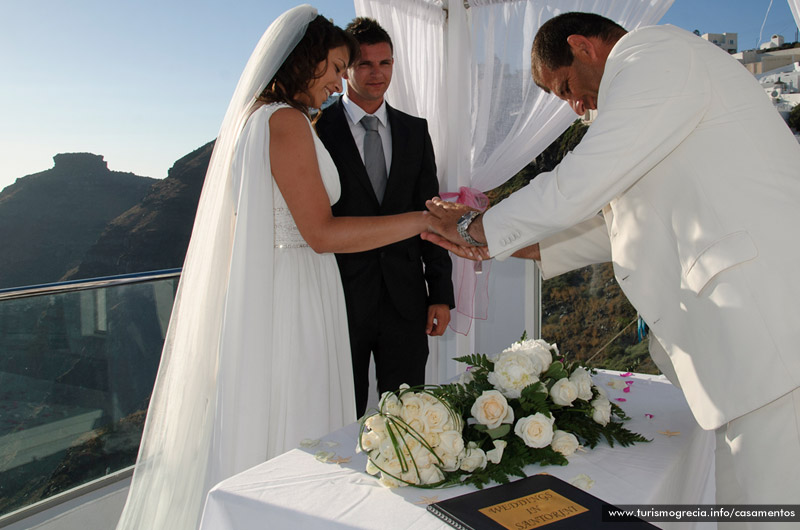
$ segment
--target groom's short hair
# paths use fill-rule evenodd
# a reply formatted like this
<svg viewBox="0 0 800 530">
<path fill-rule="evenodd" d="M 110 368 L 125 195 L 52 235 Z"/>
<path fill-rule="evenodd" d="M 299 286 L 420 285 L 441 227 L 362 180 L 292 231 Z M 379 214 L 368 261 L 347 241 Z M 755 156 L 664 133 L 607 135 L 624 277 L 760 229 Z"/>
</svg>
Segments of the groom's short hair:
<svg viewBox="0 0 800 530">
<path fill-rule="evenodd" d="M 388 43 L 393 53 L 393 44 L 391 38 L 384 28 L 374 19 L 366 17 L 357 17 L 347 25 L 346 30 L 349 33 L 358 41 L 359 45 L 368 44 Z"/>
</svg>

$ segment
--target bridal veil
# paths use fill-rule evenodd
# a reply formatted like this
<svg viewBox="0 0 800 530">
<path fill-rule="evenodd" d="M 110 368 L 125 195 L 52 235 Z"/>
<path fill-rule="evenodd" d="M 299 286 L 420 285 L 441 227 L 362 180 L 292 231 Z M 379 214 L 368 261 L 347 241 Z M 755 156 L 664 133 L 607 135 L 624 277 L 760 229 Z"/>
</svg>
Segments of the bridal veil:
<svg viewBox="0 0 800 530">
<path fill-rule="evenodd" d="M 207 492 L 219 481 L 266 460 L 267 420 L 260 413 L 267 398 L 265 376 L 270 370 L 268 356 L 258 354 L 271 344 L 272 258 L 272 185 L 255 185 L 264 175 L 233 176 L 231 168 L 237 141 L 258 97 L 304 34 L 309 23 L 318 15 L 316 9 L 304 4 L 284 13 L 270 25 L 252 53 L 236 88 L 222 124 L 208 168 L 162 354 L 127 503 L 117 526 L 117 530 L 150 529 L 197 529 Z"/>
</svg>

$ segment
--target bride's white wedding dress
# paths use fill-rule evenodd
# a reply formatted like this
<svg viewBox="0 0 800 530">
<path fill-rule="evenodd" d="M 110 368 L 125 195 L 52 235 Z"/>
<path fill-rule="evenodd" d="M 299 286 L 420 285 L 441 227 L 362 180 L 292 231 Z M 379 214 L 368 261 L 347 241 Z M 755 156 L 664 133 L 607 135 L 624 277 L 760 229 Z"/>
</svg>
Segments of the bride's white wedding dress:
<svg viewBox="0 0 800 530">
<path fill-rule="evenodd" d="M 274 228 L 274 277 L 272 350 L 267 353 L 272 359 L 272 369 L 269 375 L 269 409 L 270 427 L 268 433 L 267 456 L 270 457 L 295 447 L 302 438 L 316 438 L 355 420 L 355 410 L 352 369 L 344 295 L 334 254 L 318 254 L 311 249 L 301 236 L 275 181 L 271 177 L 273 189 Z M 340 185 L 337 169 L 322 143 L 312 130 L 321 176 L 332 205 L 339 199 Z M 245 133 L 252 127 L 268 127 L 268 120 L 274 111 L 287 105 L 272 104 L 262 107 L 251 117 Z"/>
<path fill-rule="evenodd" d="M 207 492 L 220 481 L 296 446 L 303 438 L 320 436 L 356 419 L 351 362 L 344 299 L 334 255 L 317 255 L 302 239 L 271 174 L 269 151 L 269 118 L 279 105 L 259 106 L 256 99 L 305 33 L 308 23 L 318 15 L 315 8 L 303 4 L 284 13 L 270 25 L 247 62 L 223 120 L 207 172 L 159 366 L 128 498 L 117 530 L 192 530 L 198 527 Z M 339 198 L 339 178 L 330 156 L 314 133 L 321 174 L 331 202 Z"/>
</svg>

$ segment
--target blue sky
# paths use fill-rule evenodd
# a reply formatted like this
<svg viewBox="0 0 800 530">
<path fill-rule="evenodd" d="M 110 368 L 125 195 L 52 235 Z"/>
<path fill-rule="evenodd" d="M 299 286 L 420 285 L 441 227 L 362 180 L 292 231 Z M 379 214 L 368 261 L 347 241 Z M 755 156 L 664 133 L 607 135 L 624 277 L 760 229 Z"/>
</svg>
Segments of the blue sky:
<svg viewBox="0 0 800 530">
<path fill-rule="evenodd" d="M 53 167 L 52 156 L 62 152 L 90 152 L 103 155 L 110 169 L 163 179 L 174 161 L 215 138 L 230 97 L 247 58 L 266 27 L 278 15 L 301 0 L 136 0 L 1 0 L 0 11 L 0 190 L 17 178 Z M 786 0 L 676 0 L 661 22 L 705 33 L 738 32 L 740 49 L 752 48 L 775 33 L 783 34 L 788 42 L 795 39 L 796 26 Z M 356 15 L 350 0 L 318 0 L 312 4 L 339 25 L 344 25 Z"/>
</svg>

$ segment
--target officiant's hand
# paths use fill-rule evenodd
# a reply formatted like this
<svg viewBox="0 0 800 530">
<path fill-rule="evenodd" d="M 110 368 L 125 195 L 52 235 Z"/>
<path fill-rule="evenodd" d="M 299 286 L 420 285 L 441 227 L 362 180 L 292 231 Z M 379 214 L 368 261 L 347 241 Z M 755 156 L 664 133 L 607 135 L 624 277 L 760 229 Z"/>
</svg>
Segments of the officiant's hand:
<svg viewBox="0 0 800 530">
<path fill-rule="evenodd" d="M 459 257 L 476 261 L 492 259 L 489 254 L 488 247 L 463 246 L 455 244 L 439 235 L 432 232 L 422 232 L 421 238 L 439 246 Z"/>
<path fill-rule="evenodd" d="M 475 209 L 462 204 L 444 201 L 437 197 L 425 202 L 430 213 L 429 224 L 429 231 L 439 235 L 444 238 L 460 246 L 471 246 L 458 234 L 457 227 L 457 222 L 464 214 L 470 211 L 476 211 Z M 477 241 L 485 242 L 481 218 L 478 216 L 470 227 L 470 233 Z"/>
</svg>

